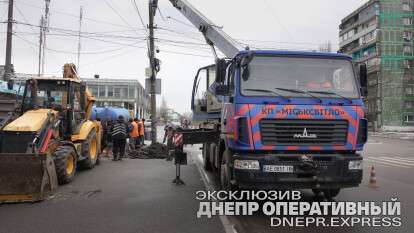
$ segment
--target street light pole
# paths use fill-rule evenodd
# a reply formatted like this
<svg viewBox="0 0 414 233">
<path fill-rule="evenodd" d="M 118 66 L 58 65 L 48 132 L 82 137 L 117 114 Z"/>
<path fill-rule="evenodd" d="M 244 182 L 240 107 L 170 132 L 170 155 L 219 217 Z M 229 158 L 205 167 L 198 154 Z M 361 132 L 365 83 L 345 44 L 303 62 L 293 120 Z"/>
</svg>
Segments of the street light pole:
<svg viewBox="0 0 414 233">
<path fill-rule="evenodd" d="M 148 53 L 150 62 L 151 73 L 150 80 L 151 85 L 150 86 L 150 90 L 151 118 L 152 116 L 151 123 L 151 138 L 152 144 L 156 143 L 157 137 L 156 120 L 157 122 L 156 111 L 156 94 L 155 90 L 156 80 L 155 58 L 154 33 L 154 19 L 158 5 L 158 0 L 149 0 L 149 49 Z"/>
<path fill-rule="evenodd" d="M 6 53 L 5 66 L 5 70 L 3 79 L 8 82 L 9 89 L 12 89 L 13 83 L 12 79 L 11 78 L 13 72 L 12 67 L 11 61 L 12 51 L 12 44 L 13 24 L 13 16 L 14 0 L 9 0 L 8 11 L 7 35 L 6 44 Z"/>
</svg>

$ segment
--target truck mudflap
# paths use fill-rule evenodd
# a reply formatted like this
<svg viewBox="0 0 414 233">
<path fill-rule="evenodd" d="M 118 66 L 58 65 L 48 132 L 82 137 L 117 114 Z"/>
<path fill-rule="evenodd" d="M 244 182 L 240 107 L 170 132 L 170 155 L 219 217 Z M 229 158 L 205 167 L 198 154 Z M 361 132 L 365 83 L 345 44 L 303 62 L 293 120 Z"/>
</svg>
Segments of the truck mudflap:
<svg viewBox="0 0 414 233">
<path fill-rule="evenodd" d="M 259 162 L 260 168 L 255 170 L 241 169 L 233 169 L 233 181 L 238 187 L 248 189 L 330 189 L 339 188 L 356 187 L 362 182 L 362 169 L 355 169 L 350 169 L 350 161 L 360 161 L 362 166 L 362 158 L 359 154 L 345 155 L 333 155 L 314 155 L 310 156 L 298 155 L 235 155 L 232 159 L 245 161 L 248 160 L 255 160 Z"/>
<path fill-rule="evenodd" d="M 50 155 L 40 154 L 34 154 L 0 153 L 0 203 L 27 202 L 34 202 L 43 200 L 55 191 L 58 185 L 54 162 Z"/>
</svg>

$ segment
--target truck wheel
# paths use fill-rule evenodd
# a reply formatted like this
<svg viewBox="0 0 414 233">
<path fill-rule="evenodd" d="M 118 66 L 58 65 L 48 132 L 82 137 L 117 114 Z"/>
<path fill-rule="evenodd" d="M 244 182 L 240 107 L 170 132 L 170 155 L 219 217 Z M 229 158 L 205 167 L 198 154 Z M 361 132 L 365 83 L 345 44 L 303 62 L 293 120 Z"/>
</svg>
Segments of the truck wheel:
<svg viewBox="0 0 414 233">
<path fill-rule="evenodd" d="M 70 183 L 73 179 L 75 175 L 77 166 L 77 158 L 76 153 L 73 147 L 69 146 L 59 146 L 55 152 L 53 157 L 58 181 L 59 184 L 65 184 Z"/>
<path fill-rule="evenodd" d="M 98 143 L 96 135 L 96 130 L 92 129 L 85 141 L 83 142 L 82 147 L 82 156 L 87 158 L 85 160 L 81 162 L 82 167 L 89 169 L 91 169 L 94 167 L 98 160 L 99 155 L 98 148 Z"/>
<path fill-rule="evenodd" d="M 326 189 L 324 190 L 323 191 L 324 195 L 326 199 L 331 199 L 335 197 L 339 194 L 340 190 L 341 189 Z"/>
<path fill-rule="evenodd" d="M 203 145 L 202 155 L 203 159 L 203 166 L 206 171 L 212 171 L 212 166 L 209 158 L 210 154 L 210 145 L 206 143 L 204 144 Z"/>
<path fill-rule="evenodd" d="M 210 163 L 212 167 L 212 171 L 218 175 L 219 174 L 220 168 L 220 162 L 217 162 L 217 144 L 211 142 L 209 152 Z M 220 176 L 216 176 L 218 177 Z"/>
<path fill-rule="evenodd" d="M 234 190 L 235 188 L 231 183 L 232 177 L 231 168 L 230 166 L 232 154 L 229 150 L 225 150 L 223 154 L 223 155 L 220 168 L 220 177 L 221 189 L 227 191 Z"/>
</svg>

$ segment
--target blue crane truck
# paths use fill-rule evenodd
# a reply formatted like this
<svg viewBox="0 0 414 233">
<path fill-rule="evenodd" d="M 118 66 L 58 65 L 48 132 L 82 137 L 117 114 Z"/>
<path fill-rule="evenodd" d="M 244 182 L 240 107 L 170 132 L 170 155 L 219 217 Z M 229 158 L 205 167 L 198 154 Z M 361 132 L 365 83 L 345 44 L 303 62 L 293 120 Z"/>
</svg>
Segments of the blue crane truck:
<svg viewBox="0 0 414 233">
<path fill-rule="evenodd" d="M 188 18 L 203 34 L 215 53 L 214 47 L 218 48 L 228 57 L 224 59 L 216 58 L 216 63 L 199 69 L 194 81 L 191 106 L 193 113 L 193 121 L 199 123 L 199 129 L 178 130 L 184 144 L 203 144 L 202 156 L 205 169 L 216 173 L 220 178 L 221 187 L 227 191 L 236 188 L 247 189 L 312 189 L 316 195 L 322 191 L 327 198 L 334 198 L 342 188 L 357 187 L 362 181 L 362 157 L 360 153 L 367 140 L 367 121 L 364 117 L 364 107 L 363 98 L 367 93 L 367 71 L 365 65 L 355 66 L 350 56 L 334 53 L 330 53 L 240 49 L 221 29 L 217 27 L 185 0 L 171 0 L 174 6 Z"/>
</svg>

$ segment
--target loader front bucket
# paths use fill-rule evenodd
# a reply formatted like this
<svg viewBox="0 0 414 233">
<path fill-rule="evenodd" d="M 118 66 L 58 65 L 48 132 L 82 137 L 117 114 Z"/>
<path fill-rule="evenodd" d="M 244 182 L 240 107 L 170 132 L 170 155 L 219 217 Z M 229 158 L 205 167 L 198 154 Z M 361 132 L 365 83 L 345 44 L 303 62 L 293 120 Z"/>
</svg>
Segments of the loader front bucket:
<svg viewBox="0 0 414 233">
<path fill-rule="evenodd" d="M 58 184 L 57 179 L 54 162 L 50 155 L 45 155 L 5 153 L 0 153 L 0 203 L 21 202 L 34 202 L 42 200 L 46 198 L 56 190 Z"/>
</svg>

